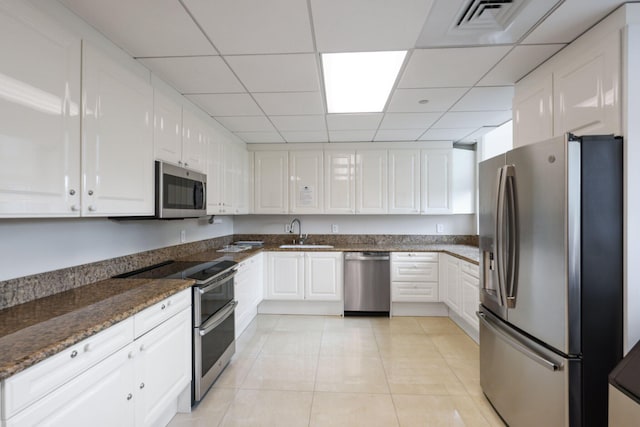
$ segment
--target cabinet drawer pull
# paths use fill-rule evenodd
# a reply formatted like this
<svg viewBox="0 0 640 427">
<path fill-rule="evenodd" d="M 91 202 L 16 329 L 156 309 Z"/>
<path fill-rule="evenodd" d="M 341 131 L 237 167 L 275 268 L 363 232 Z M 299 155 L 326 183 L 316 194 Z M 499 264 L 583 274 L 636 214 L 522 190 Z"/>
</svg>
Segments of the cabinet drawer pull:
<svg viewBox="0 0 640 427">
<path fill-rule="evenodd" d="M 140 389 L 143 389 L 145 386 L 144 382 L 142 382 L 139 386 Z"/>
<path fill-rule="evenodd" d="M 77 357 L 78 353 L 76 350 L 73 350 L 70 355 L 71 358 L 73 358 Z"/>
<path fill-rule="evenodd" d="M 132 393 L 129 393 L 126 398 L 127 401 L 131 400 L 133 396 Z"/>
<path fill-rule="evenodd" d="M 161 307 L 161 310 L 164 310 L 166 308 L 166 304 L 164 302 Z"/>
</svg>

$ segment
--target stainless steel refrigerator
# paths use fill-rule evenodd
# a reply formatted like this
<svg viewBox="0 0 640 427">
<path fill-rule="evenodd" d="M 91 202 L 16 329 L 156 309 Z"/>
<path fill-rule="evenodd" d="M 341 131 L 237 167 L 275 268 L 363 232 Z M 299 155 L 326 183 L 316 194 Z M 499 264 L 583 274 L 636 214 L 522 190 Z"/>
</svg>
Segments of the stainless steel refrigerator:
<svg viewBox="0 0 640 427">
<path fill-rule="evenodd" d="M 481 284 L 480 295 L 480 373 L 483 392 L 506 423 L 512 427 L 533 426 L 607 426 L 607 376 L 622 356 L 622 232 L 622 139 L 611 136 L 586 136 L 578 138 L 568 135 L 515 149 L 481 163 L 479 169 L 479 231 Z"/>
</svg>

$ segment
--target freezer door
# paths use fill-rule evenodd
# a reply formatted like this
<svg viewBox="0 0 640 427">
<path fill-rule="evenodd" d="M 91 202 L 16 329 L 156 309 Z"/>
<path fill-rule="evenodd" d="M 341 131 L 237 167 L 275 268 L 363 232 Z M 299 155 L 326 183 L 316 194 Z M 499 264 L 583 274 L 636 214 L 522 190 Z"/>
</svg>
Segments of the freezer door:
<svg viewBox="0 0 640 427">
<path fill-rule="evenodd" d="M 518 265 L 513 282 L 507 283 L 508 322 L 548 345 L 567 355 L 580 354 L 579 289 L 580 211 L 580 143 L 573 141 L 568 142 L 564 136 L 554 139 L 518 148 L 507 153 L 506 162 L 513 167 L 514 179 L 513 193 L 517 204 L 518 253 Z"/>
<path fill-rule="evenodd" d="M 481 310 L 479 314 L 480 320 L 480 379 L 482 390 L 499 414 L 509 426 L 527 427 L 580 425 L 576 420 L 576 413 L 579 419 L 579 398 L 569 397 L 573 389 L 579 397 L 579 387 L 571 387 L 570 380 L 579 382 L 580 360 L 563 358 L 530 340 L 489 313 Z"/>
<path fill-rule="evenodd" d="M 495 236 L 498 217 L 497 212 L 498 199 L 500 191 L 501 170 L 505 165 L 505 154 L 481 162 L 479 166 L 479 237 L 480 259 L 480 299 L 483 305 L 502 318 L 506 318 L 506 307 L 501 289 L 498 273 L 496 236 Z"/>
</svg>

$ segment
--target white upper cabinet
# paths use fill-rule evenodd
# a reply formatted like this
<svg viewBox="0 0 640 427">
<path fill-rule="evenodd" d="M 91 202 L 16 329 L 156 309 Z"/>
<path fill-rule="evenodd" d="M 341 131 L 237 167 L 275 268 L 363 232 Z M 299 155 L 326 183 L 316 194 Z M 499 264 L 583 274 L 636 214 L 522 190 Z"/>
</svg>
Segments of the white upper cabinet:
<svg viewBox="0 0 640 427">
<path fill-rule="evenodd" d="M 289 151 L 289 168 L 291 180 L 289 186 L 290 213 L 296 214 L 301 213 L 308 214 L 324 212 L 323 178 L 323 153 L 320 149 L 316 151 Z"/>
<path fill-rule="evenodd" d="M 243 144 L 235 143 L 237 144 L 232 144 L 232 178 L 232 198 L 233 214 L 246 214 L 249 212 L 248 193 L 248 178 L 249 174 L 248 167 L 248 154 L 246 148 Z"/>
<path fill-rule="evenodd" d="M 80 185 L 80 97 L 81 43 L 79 38 L 69 33 L 61 26 L 45 17 L 27 2 L 19 0 L 1 0 L 0 5 L 0 142 L 0 217 L 50 217 L 79 216 L 81 192 Z"/>
<path fill-rule="evenodd" d="M 452 149 L 424 149 L 422 152 L 421 174 L 422 178 L 421 193 L 421 213 L 426 214 L 448 214 L 452 213 L 451 199 L 452 187 Z"/>
<path fill-rule="evenodd" d="M 175 101 L 158 89 L 154 87 L 154 153 L 156 159 L 175 164 L 181 164 L 182 158 L 182 108 L 181 104 Z"/>
<path fill-rule="evenodd" d="M 207 214 L 211 215 L 214 214 L 223 213 L 223 187 L 224 183 L 223 166 L 223 142 L 219 133 L 213 130 L 211 139 L 207 148 Z"/>
<path fill-rule="evenodd" d="M 554 132 L 557 136 L 568 131 L 577 135 L 592 134 L 620 134 L 620 125 L 621 113 L 619 91 L 620 69 L 620 34 L 616 32 L 606 37 L 601 39 L 595 44 L 584 50 L 577 50 L 568 49 L 562 66 L 558 67 L 553 73 L 554 85 L 554 103 L 556 110 L 554 125 Z"/>
<path fill-rule="evenodd" d="M 288 212 L 288 151 L 256 151 L 254 154 L 254 213 L 275 214 L 282 214 Z"/>
<path fill-rule="evenodd" d="M 455 214 L 470 214 L 475 213 L 476 209 L 476 152 L 471 150 L 461 149 L 452 149 L 452 165 L 453 169 L 452 178 L 452 212 Z"/>
<path fill-rule="evenodd" d="M 389 207 L 388 212 L 391 214 L 418 214 L 420 211 L 420 150 L 389 150 L 388 154 L 389 174 Z"/>
<path fill-rule="evenodd" d="M 355 213 L 355 151 L 342 151 L 326 150 L 324 153 L 324 164 L 325 172 L 324 176 L 325 186 L 325 213 L 330 214 L 351 214 Z"/>
<path fill-rule="evenodd" d="M 85 42 L 83 46 L 83 86 L 82 169 L 83 173 L 82 202 L 82 214 L 89 216 L 152 215 L 154 211 L 153 131 L 152 126 L 153 104 L 153 92 L 148 71 L 136 68 L 137 63 L 124 64 L 108 57 Z"/>
<path fill-rule="evenodd" d="M 356 153 L 356 213 L 361 214 L 387 214 L 388 204 L 387 196 L 388 198 L 387 155 L 387 150 L 363 150 Z"/>
<path fill-rule="evenodd" d="M 553 86 L 552 77 L 550 74 L 541 79 L 533 76 L 516 85 L 513 103 L 513 145 L 516 147 L 547 139 L 553 136 Z"/>
<path fill-rule="evenodd" d="M 187 168 L 206 173 L 207 167 L 206 157 L 208 144 L 211 137 L 208 125 L 193 112 L 187 108 L 183 108 L 182 123 L 182 165 Z"/>
</svg>

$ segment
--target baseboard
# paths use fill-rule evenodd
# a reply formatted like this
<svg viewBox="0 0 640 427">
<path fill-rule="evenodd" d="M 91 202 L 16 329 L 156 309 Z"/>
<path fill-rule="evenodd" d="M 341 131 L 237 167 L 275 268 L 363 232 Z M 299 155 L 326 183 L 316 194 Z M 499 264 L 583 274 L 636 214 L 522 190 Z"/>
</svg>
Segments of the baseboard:
<svg viewBox="0 0 640 427">
<path fill-rule="evenodd" d="M 396 316 L 437 316 L 446 317 L 449 315 L 449 311 L 446 305 L 441 302 L 434 302 L 430 303 L 422 302 L 395 302 L 391 304 L 391 317 Z"/>
<path fill-rule="evenodd" d="M 263 300 L 258 306 L 258 313 L 263 314 L 284 314 L 307 315 L 343 315 L 344 305 L 343 301 L 290 301 L 268 300 Z"/>
<path fill-rule="evenodd" d="M 479 344 L 479 331 L 477 326 L 470 325 L 467 321 L 453 311 L 449 310 L 449 317 L 470 337 L 477 343 Z"/>
</svg>

